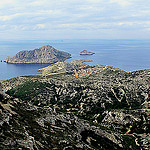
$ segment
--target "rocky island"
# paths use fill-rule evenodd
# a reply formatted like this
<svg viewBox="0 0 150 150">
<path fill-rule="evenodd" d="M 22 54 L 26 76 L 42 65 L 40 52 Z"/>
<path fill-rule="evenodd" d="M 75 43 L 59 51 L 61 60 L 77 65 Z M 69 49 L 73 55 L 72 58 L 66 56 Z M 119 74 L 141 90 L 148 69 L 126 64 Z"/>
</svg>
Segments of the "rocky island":
<svg viewBox="0 0 150 150">
<path fill-rule="evenodd" d="M 64 150 L 107 150 L 111 149 L 128 150 L 149 150 L 150 144 L 150 69 L 136 71 L 126 72 L 115 67 L 103 65 L 96 65 L 90 66 L 78 61 L 75 61 L 70 63 L 65 63 L 59 62 L 47 68 L 48 73 L 38 75 L 17 77 L 3 81 L 0 85 L 0 112 L 0 149 L 27 149 L 36 150 L 40 149 L 45 150 L 53 149 Z M 50 74 L 55 72 L 59 74 L 52 75 Z"/>
<path fill-rule="evenodd" d="M 80 52 L 80 55 L 91 55 L 95 54 L 95 53 L 87 51 L 88 50 L 84 50 Z"/>
<path fill-rule="evenodd" d="M 70 58 L 71 54 L 61 51 L 57 50 L 51 46 L 49 45 L 45 46 L 43 46 L 38 49 L 31 50 L 29 51 L 21 51 L 14 56 L 12 57 L 7 57 L 6 60 L 7 63 L 54 63 L 59 61 L 63 61 L 67 59 L 68 58 Z"/>
</svg>

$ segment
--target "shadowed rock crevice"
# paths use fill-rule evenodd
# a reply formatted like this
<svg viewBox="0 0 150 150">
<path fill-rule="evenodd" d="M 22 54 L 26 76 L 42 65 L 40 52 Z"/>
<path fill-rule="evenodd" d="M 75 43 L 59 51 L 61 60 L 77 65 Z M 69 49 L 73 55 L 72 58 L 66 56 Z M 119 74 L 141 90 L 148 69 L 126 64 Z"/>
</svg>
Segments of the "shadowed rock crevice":
<svg viewBox="0 0 150 150">
<path fill-rule="evenodd" d="M 113 149 L 111 150 L 120 149 L 124 149 L 118 146 L 118 145 L 114 143 L 103 135 L 100 135 L 102 136 L 96 134 L 92 131 L 88 130 L 85 130 L 81 132 L 82 139 L 84 142 L 93 146 L 93 148 L 104 150 Z"/>
</svg>

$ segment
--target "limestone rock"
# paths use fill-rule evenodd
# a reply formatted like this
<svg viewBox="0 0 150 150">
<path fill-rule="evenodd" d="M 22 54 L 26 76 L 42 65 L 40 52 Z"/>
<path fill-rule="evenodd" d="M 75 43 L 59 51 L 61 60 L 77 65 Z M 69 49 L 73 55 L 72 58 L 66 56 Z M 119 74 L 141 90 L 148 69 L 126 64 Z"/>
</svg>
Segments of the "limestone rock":
<svg viewBox="0 0 150 150">
<path fill-rule="evenodd" d="M 7 94 L 19 98 L 19 100 L 11 99 L 13 100 L 6 101 L 6 104 L 0 102 L 0 132 L 1 138 L 0 145 L 0 149 L 9 149 L 10 147 L 16 149 L 22 148 L 35 149 L 90 149 L 105 149 L 103 150 L 112 149 L 128 149 L 135 150 L 146 149 L 150 146 L 149 139 L 150 112 L 149 108 L 150 94 L 150 71 L 149 69 L 137 71 L 127 72 L 114 67 L 98 65 L 100 66 L 92 66 L 93 71 L 98 68 L 102 71 L 94 73 L 90 76 L 82 78 L 75 77 L 71 74 L 61 74 L 53 76 L 40 76 L 42 75 L 32 76 L 18 77 L 2 82 Z"/>
</svg>

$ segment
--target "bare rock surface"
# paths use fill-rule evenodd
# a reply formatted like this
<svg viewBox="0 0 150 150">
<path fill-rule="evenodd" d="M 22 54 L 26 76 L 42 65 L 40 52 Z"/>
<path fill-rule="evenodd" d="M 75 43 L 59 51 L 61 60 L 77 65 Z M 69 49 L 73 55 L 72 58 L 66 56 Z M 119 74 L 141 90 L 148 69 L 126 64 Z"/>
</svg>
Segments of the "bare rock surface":
<svg viewBox="0 0 150 150">
<path fill-rule="evenodd" d="M 43 75 L 18 77 L 3 81 L 3 86 L 6 92 L 11 98 L 6 101 L 1 100 L 0 105 L 0 132 L 1 138 L 0 145 L 0 149 L 61 149 L 59 150 L 68 149 L 73 149 L 74 150 L 79 149 L 106 150 L 110 149 L 137 150 L 143 149 L 144 150 L 148 150 L 150 146 L 149 140 L 150 130 L 150 69 L 128 72 L 126 72 L 117 68 L 108 66 L 99 65 L 97 66 L 87 66 L 93 68 L 91 76 L 76 77 L 72 74 L 67 73 L 51 76 L 41 76 Z M 100 71 L 95 71 L 98 67 Z"/>
</svg>

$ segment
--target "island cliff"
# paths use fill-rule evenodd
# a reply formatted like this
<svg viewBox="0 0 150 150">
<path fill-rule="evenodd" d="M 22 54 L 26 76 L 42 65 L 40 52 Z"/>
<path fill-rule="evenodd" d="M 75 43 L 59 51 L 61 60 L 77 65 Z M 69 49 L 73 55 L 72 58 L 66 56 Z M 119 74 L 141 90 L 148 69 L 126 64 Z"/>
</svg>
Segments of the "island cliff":
<svg viewBox="0 0 150 150">
<path fill-rule="evenodd" d="M 57 50 L 51 46 L 49 45 L 45 46 L 43 46 L 38 49 L 31 50 L 29 51 L 21 51 L 14 56 L 12 57 L 7 57 L 6 60 L 7 63 L 54 63 L 59 61 L 63 61 L 67 59 L 68 58 L 70 58 L 71 54 L 61 51 Z"/>
</svg>

